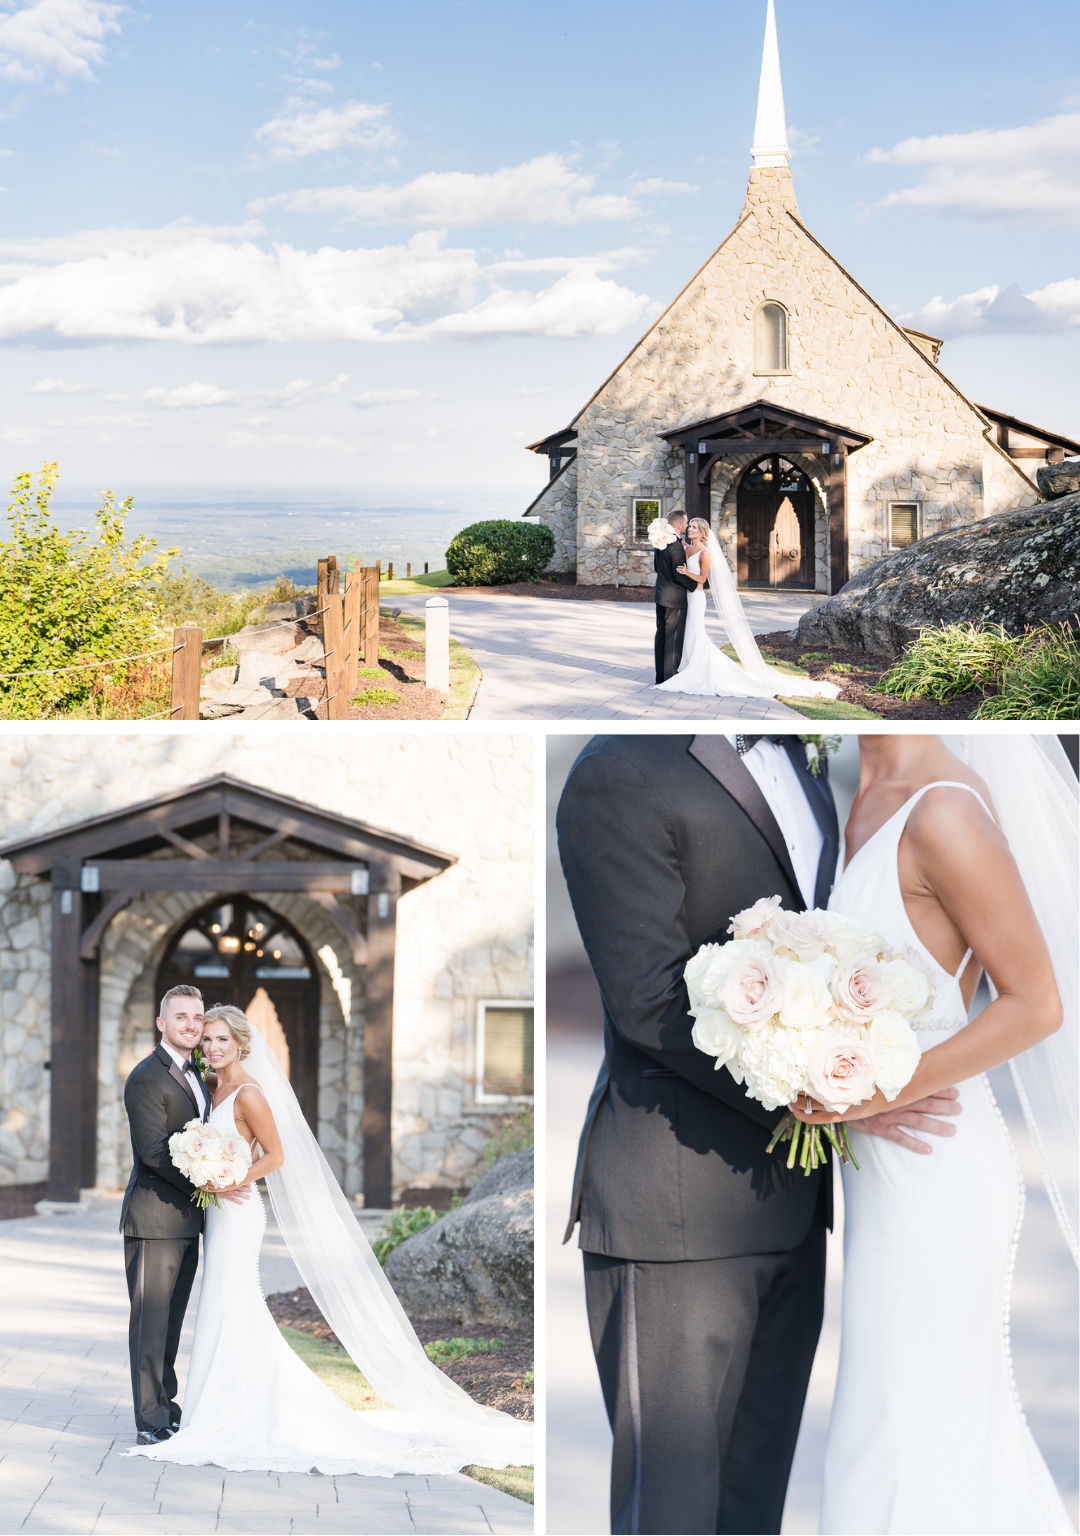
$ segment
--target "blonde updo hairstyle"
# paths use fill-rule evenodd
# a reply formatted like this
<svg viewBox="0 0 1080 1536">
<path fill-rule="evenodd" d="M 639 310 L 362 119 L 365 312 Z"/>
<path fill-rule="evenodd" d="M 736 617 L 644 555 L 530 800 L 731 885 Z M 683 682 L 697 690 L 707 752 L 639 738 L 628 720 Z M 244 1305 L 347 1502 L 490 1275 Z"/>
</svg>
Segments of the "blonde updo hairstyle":
<svg viewBox="0 0 1080 1536">
<path fill-rule="evenodd" d="M 691 519 L 688 525 L 688 531 L 698 529 L 702 543 L 707 543 L 710 531 L 710 526 L 704 519 L 696 518 Z"/>
<path fill-rule="evenodd" d="M 251 1025 L 242 1011 L 233 1005 L 221 1004 L 214 1004 L 203 1013 L 203 1026 L 215 1021 L 222 1021 L 226 1026 L 238 1044 L 238 1058 L 241 1062 L 250 1054 L 253 1031 Z"/>
</svg>

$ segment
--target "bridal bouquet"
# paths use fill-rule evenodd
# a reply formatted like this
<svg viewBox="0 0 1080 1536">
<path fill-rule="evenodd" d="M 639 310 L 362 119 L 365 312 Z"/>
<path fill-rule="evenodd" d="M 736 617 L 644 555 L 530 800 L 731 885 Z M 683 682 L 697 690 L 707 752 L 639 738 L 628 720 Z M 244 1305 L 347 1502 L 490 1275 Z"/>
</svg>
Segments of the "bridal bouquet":
<svg viewBox="0 0 1080 1536">
<path fill-rule="evenodd" d="M 654 548 L 659 550 L 668 547 L 678 539 L 678 535 L 665 518 L 659 517 L 650 522 L 647 531 L 647 538 Z"/>
<path fill-rule="evenodd" d="M 728 1070 L 768 1110 L 792 1103 L 805 1093 L 838 1115 L 871 1097 L 877 1088 L 891 1102 L 911 1078 L 921 1056 L 911 1023 L 932 1004 L 933 981 L 914 950 L 894 951 L 877 933 L 840 914 L 819 910 L 794 914 L 781 909 L 781 897 L 764 898 L 733 918 L 727 944 L 704 944 L 684 967 L 695 1046 Z M 798 1162 L 807 1175 L 824 1160 L 822 1131 L 843 1160 L 855 1162 L 845 1124 L 806 1126 L 789 1112 L 777 1127 L 768 1150 L 791 1138 L 787 1167 Z"/>
<path fill-rule="evenodd" d="M 179 1131 L 169 1138 L 169 1149 L 173 1165 L 196 1186 L 210 1185 L 212 1189 L 196 1188 L 191 1197 L 204 1210 L 211 1202 L 220 1208 L 220 1203 L 212 1190 L 227 1188 L 238 1182 L 250 1167 L 250 1152 L 243 1138 L 193 1118 Z"/>
</svg>

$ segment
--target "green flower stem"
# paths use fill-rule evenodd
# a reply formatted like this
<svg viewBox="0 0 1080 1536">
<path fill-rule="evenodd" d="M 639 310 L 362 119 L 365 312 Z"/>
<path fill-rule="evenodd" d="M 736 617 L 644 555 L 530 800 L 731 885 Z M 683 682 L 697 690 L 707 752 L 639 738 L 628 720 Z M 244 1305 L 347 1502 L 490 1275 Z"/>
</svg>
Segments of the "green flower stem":
<svg viewBox="0 0 1080 1536">
<path fill-rule="evenodd" d="M 800 1132 L 803 1128 L 800 1121 L 796 1120 L 792 1131 L 791 1146 L 786 1165 L 788 1169 L 792 1169 L 795 1163 L 800 1136 Z"/>
<path fill-rule="evenodd" d="M 857 1161 L 852 1150 L 847 1126 L 845 1122 L 839 1122 L 840 1128 L 851 1161 L 858 1171 L 860 1167 Z"/>
<path fill-rule="evenodd" d="M 803 1125 L 802 1151 L 800 1155 L 799 1164 L 803 1170 L 805 1175 L 809 1176 L 809 1157 L 812 1140 L 811 1129 L 809 1126 Z"/>
<path fill-rule="evenodd" d="M 837 1136 L 831 1124 L 826 1123 L 821 1129 L 843 1162 L 846 1163 L 848 1159 L 846 1150 L 841 1141 Z"/>
<path fill-rule="evenodd" d="M 790 1134 L 795 1122 L 795 1116 L 789 1111 L 778 1124 L 771 1140 L 767 1147 L 767 1153 L 771 1153 L 779 1142 L 783 1141 Z"/>
</svg>

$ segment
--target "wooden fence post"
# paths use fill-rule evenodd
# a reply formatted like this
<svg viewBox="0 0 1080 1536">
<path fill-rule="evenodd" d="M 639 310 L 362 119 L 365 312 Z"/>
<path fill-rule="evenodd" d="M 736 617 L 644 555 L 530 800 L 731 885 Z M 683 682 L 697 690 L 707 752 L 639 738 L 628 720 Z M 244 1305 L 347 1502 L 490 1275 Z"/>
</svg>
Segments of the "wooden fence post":
<svg viewBox="0 0 1080 1536">
<path fill-rule="evenodd" d="M 345 687 L 350 698 L 356 693 L 358 682 L 358 660 L 360 643 L 361 579 L 360 571 L 346 571 L 345 575 L 344 612 Z"/>
<path fill-rule="evenodd" d="M 377 667 L 379 658 L 379 575 L 378 566 L 365 568 L 362 572 L 363 645 L 364 667 Z"/>
<path fill-rule="evenodd" d="M 327 589 L 328 595 L 333 595 L 339 593 L 339 573 L 337 560 L 335 556 L 330 556 L 327 560 Z"/>
<path fill-rule="evenodd" d="M 319 634 L 325 634 L 324 619 L 321 611 L 326 607 L 328 563 L 327 559 L 319 559 L 318 564 L 316 608 L 314 622 Z"/>
<path fill-rule="evenodd" d="M 170 719 L 197 720 L 199 716 L 203 630 L 196 628 L 174 628 L 172 658 Z"/>
<path fill-rule="evenodd" d="M 411 562 L 407 563 L 406 570 L 406 580 L 411 579 Z"/>
<path fill-rule="evenodd" d="M 342 602 L 338 594 L 328 594 L 326 612 L 324 616 L 324 657 L 327 695 L 327 719 L 347 719 L 349 695 L 346 689 L 346 661 L 344 647 Z"/>
<path fill-rule="evenodd" d="M 449 615 L 447 599 L 434 597 L 427 600 L 425 607 L 425 649 L 426 687 L 449 694 Z"/>
</svg>

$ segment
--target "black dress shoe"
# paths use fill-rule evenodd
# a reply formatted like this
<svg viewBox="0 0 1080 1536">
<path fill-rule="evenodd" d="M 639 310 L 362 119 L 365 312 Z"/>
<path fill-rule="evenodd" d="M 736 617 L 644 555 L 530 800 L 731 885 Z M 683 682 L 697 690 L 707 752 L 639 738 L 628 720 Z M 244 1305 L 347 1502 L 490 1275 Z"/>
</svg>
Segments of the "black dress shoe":
<svg viewBox="0 0 1080 1536">
<path fill-rule="evenodd" d="M 139 1431 L 137 1438 L 139 1444 L 151 1444 L 160 1443 L 171 1437 L 174 1432 L 171 1426 L 164 1426 L 159 1429 Z"/>
</svg>

